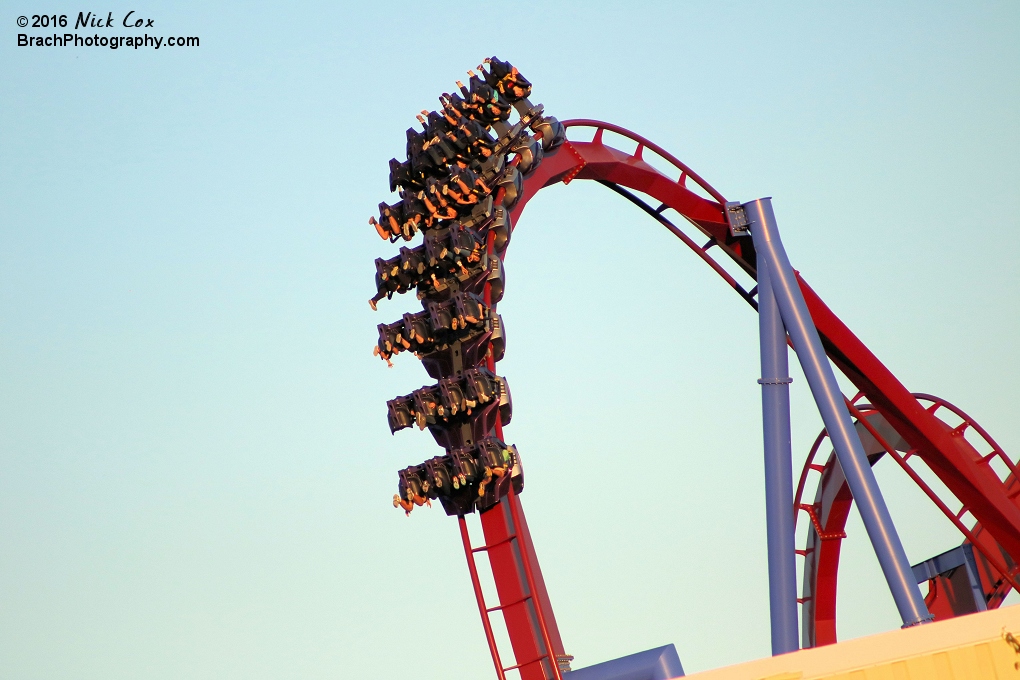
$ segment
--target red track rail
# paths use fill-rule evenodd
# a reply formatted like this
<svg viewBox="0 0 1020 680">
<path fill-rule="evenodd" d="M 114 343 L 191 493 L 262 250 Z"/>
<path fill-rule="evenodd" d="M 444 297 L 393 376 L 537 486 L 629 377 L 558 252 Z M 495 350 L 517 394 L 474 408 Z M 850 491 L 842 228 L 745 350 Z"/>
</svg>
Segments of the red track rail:
<svg viewBox="0 0 1020 680">
<path fill-rule="evenodd" d="M 908 443 L 912 454 L 922 460 L 975 518 L 979 526 L 973 531 L 983 546 L 993 546 L 1012 562 L 1020 562 L 1020 510 L 1016 503 L 1015 479 L 1001 480 L 988 463 L 962 436 L 955 436 L 945 423 L 924 407 L 826 305 L 798 274 L 799 283 L 828 356 Z M 557 151 L 549 154 L 526 180 L 523 195 L 511 213 L 515 227 L 528 201 L 542 188 L 560 182 L 568 183 L 576 179 L 600 180 L 643 193 L 662 203 L 658 211 L 672 208 L 710 239 L 704 248 L 676 227 L 669 229 L 704 260 L 731 286 L 739 289 L 732 277 L 706 251 L 715 245 L 753 278 L 756 272 L 756 258 L 750 238 L 731 236 L 725 214 L 725 198 L 694 172 L 656 144 L 619 126 L 592 120 L 565 120 L 564 126 L 574 131 L 580 128 L 595 129 L 592 141 L 568 141 Z M 618 134 L 637 144 L 632 154 L 604 144 L 604 131 Z M 677 169 L 677 178 L 667 176 L 644 160 L 646 150 L 656 154 Z M 815 576 L 816 580 L 831 577 L 834 595 L 838 546 L 827 554 L 836 561 Z M 690 181 L 708 198 L 691 189 Z"/>
<path fill-rule="evenodd" d="M 465 518 L 459 517 L 460 530 L 473 587 L 498 680 L 505 680 L 507 671 L 517 671 L 521 680 L 562 680 L 558 659 L 565 656 L 562 642 L 521 503 L 511 484 L 508 495 L 497 504 L 480 515 L 485 545 L 472 548 Z M 478 552 L 487 552 L 499 603 L 491 608 L 486 605 L 479 579 L 474 556 Z M 515 660 L 512 666 L 503 666 L 489 616 L 496 611 L 503 615 Z M 494 232 L 489 232 L 486 245 L 490 257 L 498 257 L 494 247 Z M 497 413 L 495 425 L 495 435 L 503 441 L 502 423 Z M 484 289 L 484 299 L 487 306 L 491 306 L 491 287 L 487 282 Z M 486 361 L 487 368 L 495 373 L 495 360 L 490 352 Z M 496 195 L 497 203 L 503 202 L 503 189 Z"/>
<path fill-rule="evenodd" d="M 802 622 L 805 647 L 836 643 L 836 599 L 839 556 L 846 523 L 853 500 L 835 457 L 831 453 L 823 466 L 814 461 L 827 436 L 824 429 L 816 439 L 809 453 L 802 471 L 795 496 L 795 507 L 806 512 L 812 520 L 805 547 L 797 552 L 805 558 Z M 889 440 L 869 418 L 877 412 L 872 406 L 855 403 L 864 395 L 858 394 L 847 406 L 865 434 L 871 435 L 878 447 L 878 452 L 869 451 L 869 459 L 873 466 L 883 455 L 888 455 L 898 464 L 975 549 L 979 573 L 988 608 L 998 608 L 1011 588 L 1020 589 L 1016 574 L 1019 568 L 1010 556 L 1004 553 L 979 523 L 969 529 L 962 520 L 969 509 L 964 503 L 955 511 L 938 495 L 909 462 L 918 453 L 912 449 L 904 451 Z M 952 437 L 961 439 L 988 465 L 996 459 L 1002 462 L 1007 471 L 1003 484 L 1014 501 L 1020 491 L 1016 466 L 984 429 L 962 410 L 946 401 L 928 394 L 915 394 L 919 402 L 930 402 L 925 410 L 937 417 L 940 408 L 950 412 L 960 421 L 956 424 L 940 419 Z M 928 600 L 929 610 L 939 620 L 952 617 L 953 612 L 945 598 Z M 813 503 L 803 503 L 803 497 L 810 472 L 820 473 Z M 964 437 L 968 428 L 973 428 L 987 453 L 980 454 Z"/>
</svg>

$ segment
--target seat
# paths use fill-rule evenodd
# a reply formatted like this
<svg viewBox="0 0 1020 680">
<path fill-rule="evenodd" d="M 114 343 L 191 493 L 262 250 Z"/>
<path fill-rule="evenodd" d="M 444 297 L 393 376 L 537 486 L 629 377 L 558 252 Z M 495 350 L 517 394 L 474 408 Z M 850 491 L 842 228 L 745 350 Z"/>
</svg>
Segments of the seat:
<svg viewBox="0 0 1020 680">
<path fill-rule="evenodd" d="M 408 128 L 405 133 L 406 141 L 406 156 L 412 167 L 420 163 L 420 159 L 424 153 L 424 148 L 426 140 L 425 136 L 413 128 Z"/>
<path fill-rule="evenodd" d="M 414 248 L 401 247 L 399 256 L 401 271 L 406 273 L 414 283 L 411 285 L 416 285 L 417 281 L 424 275 L 428 267 L 427 266 L 425 250 L 423 246 L 418 246 Z"/>
<path fill-rule="evenodd" d="M 388 260 L 377 258 L 375 261 L 376 273 L 375 280 L 377 293 L 369 302 L 373 309 L 376 310 L 376 303 L 385 297 L 390 299 L 394 293 L 400 292 L 399 287 L 400 283 L 399 279 L 393 272 L 395 267 L 399 275 L 400 270 L 399 257 Z"/>
<path fill-rule="evenodd" d="M 479 404 L 487 404 L 499 398 L 500 385 L 495 375 L 487 369 L 478 367 L 463 371 L 463 379 L 465 383 L 466 391 L 470 398 Z"/>
<path fill-rule="evenodd" d="M 517 460 L 516 448 L 507 445 L 496 437 L 488 436 L 479 441 L 475 448 L 476 461 L 483 472 L 477 486 L 478 506 L 480 510 L 484 510 L 494 505 L 509 492 L 511 481 L 511 474 Z"/>
<path fill-rule="evenodd" d="M 531 95 L 532 85 L 511 63 L 501 61 L 494 56 L 484 61 L 489 67 L 489 71 L 485 75 L 486 82 L 497 91 L 507 102 L 514 103 Z"/>
<path fill-rule="evenodd" d="M 438 179 L 431 177 L 426 180 L 426 190 L 419 195 L 424 206 L 433 219 L 437 221 L 452 221 L 458 217 L 458 213 L 455 207 L 450 204 L 443 192 L 443 183 Z"/>
<path fill-rule="evenodd" d="M 399 321 L 391 324 L 380 324 L 377 326 L 378 334 L 378 342 L 372 354 L 379 356 L 389 364 L 391 364 L 390 359 L 401 352 L 411 348 L 410 341 L 403 336 L 403 321 Z"/>
<path fill-rule="evenodd" d="M 458 127 L 458 131 L 467 142 L 470 156 L 483 161 L 489 158 L 494 152 L 496 141 L 489 133 L 487 129 L 479 121 L 465 118 Z"/>
<path fill-rule="evenodd" d="M 401 396 L 387 402 L 388 420 L 391 433 L 410 427 L 415 423 L 415 419 L 414 400 L 409 396 Z"/>
<path fill-rule="evenodd" d="M 441 420 L 445 422 L 448 416 L 448 412 L 443 402 L 441 392 L 438 386 L 427 386 L 413 392 L 411 396 L 414 402 L 415 422 L 422 431 L 427 425 L 437 425 Z"/>
<path fill-rule="evenodd" d="M 453 255 L 454 271 L 459 270 L 463 273 L 466 266 L 478 263 L 485 255 L 485 242 L 481 235 L 474 229 L 456 224 L 452 224 L 446 236 L 446 243 L 449 250 Z"/>
<path fill-rule="evenodd" d="M 451 418 L 463 414 L 471 415 L 467 412 L 474 406 L 469 406 L 460 379 L 456 377 L 448 377 L 440 379 L 439 386 L 443 401 L 448 411 L 448 417 Z"/>
<path fill-rule="evenodd" d="M 393 499 L 393 506 L 403 508 L 406 514 L 410 514 L 414 507 L 427 504 L 431 505 L 428 496 L 428 489 L 430 485 L 425 477 L 424 466 L 411 466 L 398 472 L 398 492 Z"/>
<path fill-rule="evenodd" d="M 409 192 L 404 192 L 401 203 L 400 218 L 401 227 L 400 232 L 405 241 L 410 241 L 420 229 L 424 228 L 424 219 L 427 212 L 425 207 L 421 201 L 417 199 L 416 194 Z"/>
<path fill-rule="evenodd" d="M 399 162 L 395 157 L 389 160 L 389 184 L 391 192 L 395 192 L 401 189 L 417 191 L 423 188 L 423 184 L 419 186 L 410 161 Z"/>
<path fill-rule="evenodd" d="M 369 217 L 369 223 L 375 227 L 377 232 L 381 238 L 394 241 L 400 236 L 401 230 L 400 226 L 401 206 L 401 202 L 391 206 L 384 202 L 382 202 L 378 205 L 379 217 L 377 221 L 375 217 Z"/>
<path fill-rule="evenodd" d="M 428 353 L 436 350 L 437 340 L 430 325 L 428 313 L 424 311 L 416 313 L 404 313 L 402 323 L 403 337 L 407 338 L 410 344 L 409 349 L 417 355 Z"/>
<path fill-rule="evenodd" d="M 453 325 L 455 317 L 454 300 L 446 300 L 439 302 L 427 301 L 427 310 L 429 314 L 431 327 L 435 333 L 448 333 L 454 330 Z"/>
<path fill-rule="evenodd" d="M 429 491 L 433 493 L 437 496 L 449 496 L 454 490 L 451 474 L 450 465 L 450 458 L 447 454 L 443 456 L 437 456 L 424 462 L 423 466 L 426 479 L 429 483 L 430 487 Z"/>
<path fill-rule="evenodd" d="M 480 196 L 486 195 L 479 189 L 479 177 L 470 169 L 455 165 L 450 168 L 450 174 L 443 183 L 443 193 L 452 199 L 457 206 L 458 210 L 469 209 L 479 202 Z"/>
<path fill-rule="evenodd" d="M 516 447 L 507 445 L 497 437 L 489 436 L 478 442 L 476 448 L 479 463 L 484 466 L 511 468 L 516 464 Z"/>
<path fill-rule="evenodd" d="M 458 487 L 462 486 L 466 486 L 476 481 L 480 478 L 480 469 L 476 459 L 474 447 L 460 447 L 449 450 L 449 455 L 451 463 L 451 475 Z"/>
<path fill-rule="evenodd" d="M 488 317 L 488 313 L 489 309 L 481 297 L 471 293 L 458 293 L 453 298 L 455 305 L 456 312 L 459 323 L 461 329 L 472 328 L 477 328 L 483 326 Z"/>
<path fill-rule="evenodd" d="M 511 106 L 500 98 L 499 94 L 481 78 L 473 72 L 469 72 L 470 76 L 468 86 L 460 85 L 466 104 L 474 115 L 469 116 L 487 126 L 500 122 L 508 120 L 511 112 Z"/>
</svg>

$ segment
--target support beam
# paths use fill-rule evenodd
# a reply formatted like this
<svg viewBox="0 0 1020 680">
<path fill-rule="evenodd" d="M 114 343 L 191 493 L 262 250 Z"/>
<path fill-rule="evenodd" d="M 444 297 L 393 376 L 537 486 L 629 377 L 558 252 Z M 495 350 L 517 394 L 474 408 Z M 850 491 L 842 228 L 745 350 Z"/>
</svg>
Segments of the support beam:
<svg viewBox="0 0 1020 680">
<path fill-rule="evenodd" d="M 684 676 L 684 672 L 674 644 L 664 646 L 578 669 L 566 674 L 565 680 L 671 680 Z"/>
<path fill-rule="evenodd" d="M 777 655 L 799 650 L 798 635 L 792 465 L 788 362 L 787 334 L 769 279 L 768 268 L 760 262 L 757 269 L 761 372 L 764 455 L 767 542 L 772 654 Z"/>
<path fill-rule="evenodd" d="M 851 491 L 905 627 L 933 620 L 925 605 L 913 576 L 910 565 L 849 414 L 780 238 L 770 198 L 763 198 L 743 205 L 759 261 L 766 264 L 772 289 L 811 391 Z"/>
</svg>

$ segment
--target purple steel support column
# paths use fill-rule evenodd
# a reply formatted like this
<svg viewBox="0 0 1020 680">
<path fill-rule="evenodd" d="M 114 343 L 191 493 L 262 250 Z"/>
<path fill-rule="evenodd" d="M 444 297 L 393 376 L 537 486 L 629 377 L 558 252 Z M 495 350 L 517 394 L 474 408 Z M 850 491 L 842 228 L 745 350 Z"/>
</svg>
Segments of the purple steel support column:
<svg viewBox="0 0 1020 680">
<path fill-rule="evenodd" d="M 903 623 L 907 627 L 934 620 L 925 605 L 913 576 L 911 568 L 843 398 L 779 236 L 770 198 L 762 198 L 743 205 L 758 258 L 766 263 L 773 292 L 818 409 L 862 518 Z"/>
<path fill-rule="evenodd" d="M 767 265 L 759 261 L 757 271 L 761 369 L 762 401 L 767 541 L 772 654 L 776 655 L 799 650 L 792 468 L 788 360 L 785 327 L 770 282 Z"/>
</svg>

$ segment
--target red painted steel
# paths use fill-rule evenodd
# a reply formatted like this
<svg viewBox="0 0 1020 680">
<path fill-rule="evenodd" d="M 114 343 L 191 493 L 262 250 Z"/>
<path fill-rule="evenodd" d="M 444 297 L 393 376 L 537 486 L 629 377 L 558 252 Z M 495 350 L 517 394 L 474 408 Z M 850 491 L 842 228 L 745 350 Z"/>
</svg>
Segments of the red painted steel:
<svg viewBox="0 0 1020 680">
<path fill-rule="evenodd" d="M 488 615 L 492 611 L 501 611 L 506 625 L 517 664 L 501 670 L 518 669 L 523 680 L 561 680 L 556 658 L 564 653 L 541 575 L 517 496 L 512 492 L 497 505 L 481 514 L 485 547 L 473 549 L 465 545 L 466 552 L 485 550 L 488 554 L 500 605 L 490 608 L 485 606 L 480 589 L 476 593 L 485 626 L 491 630 Z M 489 640 L 495 663 L 499 663 L 494 641 Z"/>
<path fill-rule="evenodd" d="M 953 437 L 950 428 L 923 407 L 917 400 L 838 318 L 828 308 L 801 278 L 801 284 L 810 311 L 823 338 L 829 357 L 865 395 L 940 479 L 1014 560 L 1020 555 L 1020 511 L 1005 485 L 963 437 Z"/>
<path fill-rule="evenodd" d="M 522 680 L 561 680 L 557 657 L 564 655 L 563 646 L 533 543 L 520 502 L 511 485 L 510 493 L 495 506 L 480 514 L 485 546 L 471 548 L 465 517 L 459 517 L 461 533 L 474 592 L 498 678 L 504 680 L 507 671 L 517 670 Z M 474 554 L 483 551 L 488 554 L 499 603 L 491 608 L 486 605 L 479 580 Z M 503 668 L 489 614 L 499 611 L 504 619 L 516 664 Z M 494 233 L 490 232 L 487 238 L 487 249 L 490 257 L 497 256 L 493 245 Z M 484 288 L 484 303 L 491 307 L 491 288 L 487 283 Z M 496 436 L 503 441 L 502 424 L 497 414 L 495 429 Z M 486 367 L 495 373 L 495 362 L 491 352 L 486 359 Z M 503 189 L 496 196 L 496 204 L 503 202 Z"/>
<path fill-rule="evenodd" d="M 987 534 L 980 534 L 966 527 L 961 518 L 966 510 L 966 505 L 954 513 L 949 507 L 906 461 L 914 452 L 902 455 L 886 441 L 859 409 L 848 400 L 848 406 L 853 417 L 860 421 L 866 429 L 897 463 L 925 493 L 976 550 L 980 577 L 991 608 L 997 607 L 1011 588 L 1020 591 L 1020 584 L 1016 579 L 1017 566 L 1006 564 L 999 549 Z M 994 450 L 983 459 L 987 462 L 996 457 L 1003 461 L 1010 473 L 1007 482 L 1009 488 L 1016 490 L 1017 468 L 979 425 L 961 410 L 946 401 L 928 394 L 916 394 L 919 399 L 933 401 L 933 406 L 925 409 L 934 414 L 939 407 L 945 407 L 961 418 L 962 424 L 953 429 L 954 436 L 963 436 L 967 427 L 973 427 Z M 945 599 L 933 599 L 935 608 L 931 613 L 939 620 L 953 617 Z M 997 583 L 991 587 L 993 572 L 998 575 Z"/>
<path fill-rule="evenodd" d="M 812 522 L 805 549 L 799 551 L 805 558 L 805 591 L 802 598 L 805 642 L 812 647 L 836 643 L 836 603 L 839 553 L 846 523 L 853 500 L 834 456 L 830 455 L 824 466 L 813 463 L 826 436 L 824 429 L 812 446 L 802 471 L 795 498 L 796 507 L 811 508 Z M 882 455 L 888 454 L 908 475 L 974 548 L 988 609 L 998 607 L 1010 589 L 1020 590 L 1017 574 L 1020 569 L 983 528 L 979 521 L 973 528 L 968 528 L 960 518 L 970 509 L 964 504 L 955 512 L 909 464 L 908 460 L 918 454 L 914 448 L 901 455 L 866 418 L 877 411 L 871 406 L 855 404 L 864 395 L 859 393 L 853 400 L 846 400 L 851 413 L 885 450 L 868 457 L 874 465 Z M 920 393 L 913 396 L 920 402 L 932 402 L 924 409 L 934 416 L 941 407 L 951 412 L 962 421 L 956 427 L 940 419 L 941 424 L 953 437 L 961 440 L 986 464 L 994 458 L 1001 460 L 1009 472 L 1004 485 L 1015 502 L 1020 490 L 1015 465 L 980 425 L 959 408 L 938 397 Z M 821 472 L 814 504 L 801 503 L 810 471 Z M 931 597 L 931 613 L 939 620 L 954 616 L 945 598 L 939 599 L 934 592 Z M 967 428 L 973 428 L 992 452 L 983 456 L 963 437 Z"/>
<path fill-rule="evenodd" d="M 505 675 L 490 620 L 479 578 L 474 553 L 482 549 L 472 548 L 465 517 L 461 515 L 458 519 L 462 541 L 467 559 L 474 592 L 479 609 L 487 642 L 499 680 L 505 680 Z"/>
<path fill-rule="evenodd" d="M 1004 483 L 961 436 L 954 436 L 938 418 L 921 406 L 915 398 L 828 307 L 798 274 L 798 281 L 829 358 L 853 382 L 978 521 L 980 534 L 1013 562 L 1020 558 L 1020 510 L 1015 501 L 1020 488 L 1014 480 Z M 592 141 L 569 140 L 557 151 L 547 154 L 540 166 L 526 179 L 521 198 L 510 214 L 515 228 L 529 199 L 545 186 L 577 179 L 603 180 L 644 193 L 679 213 L 711 240 L 704 249 L 672 229 L 680 238 L 732 285 L 726 273 L 705 251 L 715 244 L 749 275 L 755 277 L 756 259 L 750 238 L 731 236 L 725 213 L 725 199 L 687 166 L 650 141 L 618 126 L 593 120 L 564 121 L 567 129 L 594 128 Z M 840 542 L 832 538 L 833 545 L 817 559 L 816 590 L 831 587 L 833 595 Z M 827 510 L 819 520 L 829 534 L 829 524 L 838 525 L 850 507 L 849 491 L 842 497 L 839 483 L 833 496 L 825 499 Z M 637 144 L 632 154 L 607 146 L 602 139 L 605 131 L 616 133 Z M 649 149 L 678 170 L 677 180 L 665 175 L 643 158 Z M 815 601 L 817 626 L 830 626 L 833 639 L 835 634 L 834 595 L 832 612 L 820 612 L 821 601 Z M 688 181 L 692 181 L 709 199 L 690 189 Z"/>
<path fill-rule="evenodd" d="M 544 649 L 543 653 L 549 662 L 555 680 L 562 680 L 546 620 L 546 616 L 542 606 L 534 606 L 534 611 L 542 637 Z M 532 560 L 529 554 L 529 545 L 521 540 L 525 555 L 521 562 L 524 570 L 529 590 L 533 597 L 538 594 L 535 572 L 532 565 L 537 564 L 537 560 Z M 523 513 L 519 501 L 511 486 L 505 501 L 510 510 L 511 518 L 518 534 L 522 535 Z"/>
</svg>

